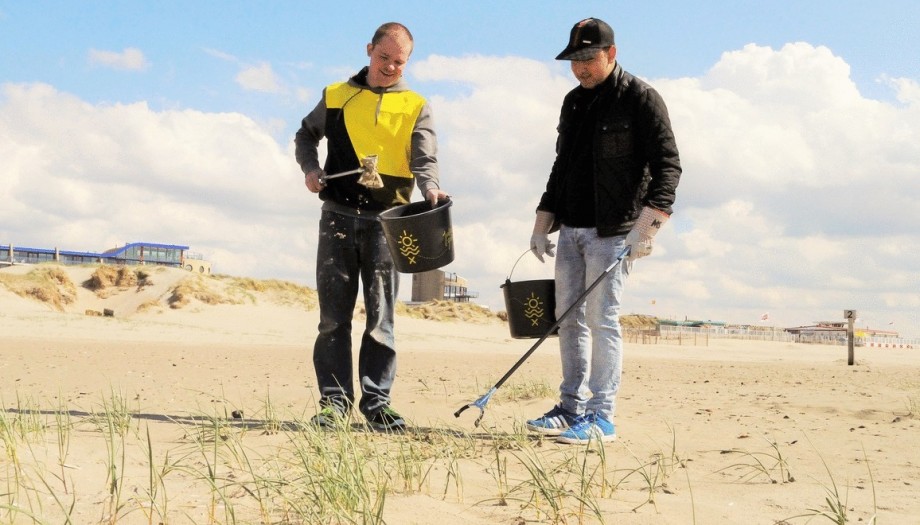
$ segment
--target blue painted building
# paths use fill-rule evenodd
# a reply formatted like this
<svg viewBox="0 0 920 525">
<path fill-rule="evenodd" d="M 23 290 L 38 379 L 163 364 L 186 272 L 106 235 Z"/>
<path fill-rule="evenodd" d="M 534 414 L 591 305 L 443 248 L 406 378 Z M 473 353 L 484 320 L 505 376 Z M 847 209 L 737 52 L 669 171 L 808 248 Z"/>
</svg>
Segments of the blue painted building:
<svg viewBox="0 0 920 525">
<path fill-rule="evenodd" d="M 210 264 L 200 256 L 189 254 L 189 246 L 140 242 L 134 242 L 121 247 L 108 250 L 100 253 L 26 247 L 7 245 L 0 245 L 0 265 L 27 264 L 35 264 L 45 262 L 55 262 L 67 265 L 93 264 L 132 265 L 157 265 L 184 268 L 198 273 L 210 274 Z"/>
</svg>

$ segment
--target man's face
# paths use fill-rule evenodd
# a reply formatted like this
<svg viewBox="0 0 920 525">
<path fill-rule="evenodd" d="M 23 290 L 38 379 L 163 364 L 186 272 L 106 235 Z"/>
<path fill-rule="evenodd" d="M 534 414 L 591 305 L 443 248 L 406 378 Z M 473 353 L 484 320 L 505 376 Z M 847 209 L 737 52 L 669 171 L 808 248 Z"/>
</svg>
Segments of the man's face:
<svg viewBox="0 0 920 525">
<path fill-rule="evenodd" d="M 406 64 L 412 51 L 412 43 L 404 33 L 396 33 L 384 36 L 376 45 L 368 44 L 367 51 L 370 61 L 367 80 L 370 87 L 390 87 L 396 84 L 400 79 Z"/>
<path fill-rule="evenodd" d="M 582 87 L 590 89 L 595 87 L 604 81 L 613 70 L 615 64 L 616 46 L 612 46 L 608 49 L 599 49 L 591 59 L 586 60 L 572 61 L 570 66 L 573 74 Z"/>
</svg>

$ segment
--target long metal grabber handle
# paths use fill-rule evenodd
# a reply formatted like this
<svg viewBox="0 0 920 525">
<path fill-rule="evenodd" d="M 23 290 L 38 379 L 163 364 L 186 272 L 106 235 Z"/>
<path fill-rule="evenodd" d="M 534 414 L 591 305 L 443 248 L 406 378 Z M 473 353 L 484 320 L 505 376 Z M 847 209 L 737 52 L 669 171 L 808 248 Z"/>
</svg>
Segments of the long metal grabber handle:
<svg viewBox="0 0 920 525">
<path fill-rule="evenodd" d="M 487 393 L 475 401 L 460 408 L 453 415 L 458 418 L 462 412 L 468 408 L 475 407 L 479 409 L 480 413 L 473 425 L 478 427 L 484 415 L 485 406 L 494 394 L 511 376 L 560 325 L 562 321 L 582 303 L 585 299 L 604 279 L 630 252 L 630 247 L 626 246 L 615 261 L 604 270 L 601 274 L 573 303 L 533 345 L 504 375 Z"/>
<path fill-rule="evenodd" d="M 326 183 L 324 182 L 328 180 L 355 174 L 361 173 L 365 171 L 365 168 L 362 167 L 348 171 L 330 175 L 325 175 L 320 178 L 320 182 Z"/>
</svg>

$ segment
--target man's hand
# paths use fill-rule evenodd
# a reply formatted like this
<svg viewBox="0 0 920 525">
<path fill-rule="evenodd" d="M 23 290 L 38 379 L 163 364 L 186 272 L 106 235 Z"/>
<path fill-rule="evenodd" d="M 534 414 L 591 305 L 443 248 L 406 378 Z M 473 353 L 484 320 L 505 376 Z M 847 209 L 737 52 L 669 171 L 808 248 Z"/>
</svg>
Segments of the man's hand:
<svg viewBox="0 0 920 525">
<path fill-rule="evenodd" d="M 530 245 L 530 249 L 540 262 L 544 262 L 543 254 L 553 257 L 556 254 L 554 253 L 555 245 L 549 239 L 548 235 L 544 234 L 535 233 L 531 235 Z"/>
<path fill-rule="evenodd" d="M 426 199 L 430 204 L 432 208 L 436 207 L 438 202 L 441 200 L 446 200 L 450 199 L 450 195 L 447 193 L 439 189 L 433 189 L 428 191 L 426 195 Z"/>
<path fill-rule="evenodd" d="M 325 184 L 322 183 L 320 179 L 325 173 L 322 169 L 318 169 L 310 172 L 305 175 L 305 184 L 309 191 L 313 193 L 317 193 L 325 188 Z"/>
<path fill-rule="evenodd" d="M 555 254 L 554 250 L 556 246 L 550 240 L 548 236 L 553 224 L 555 217 L 553 213 L 544 211 L 537 211 L 536 214 L 533 232 L 530 241 L 530 249 L 540 262 L 544 262 L 543 254 L 553 257 Z"/>
<path fill-rule="evenodd" d="M 652 252 L 653 244 L 653 239 L 661 227 L 670 217 L 665 213 L 650 207 L 644 207 L 631 231 L 626 235 L 625 244 L 630 247 L 630 251 L 627 262 L 630 266 L 636 259 L 644 257 L 648 255 Z"/>
</svg>

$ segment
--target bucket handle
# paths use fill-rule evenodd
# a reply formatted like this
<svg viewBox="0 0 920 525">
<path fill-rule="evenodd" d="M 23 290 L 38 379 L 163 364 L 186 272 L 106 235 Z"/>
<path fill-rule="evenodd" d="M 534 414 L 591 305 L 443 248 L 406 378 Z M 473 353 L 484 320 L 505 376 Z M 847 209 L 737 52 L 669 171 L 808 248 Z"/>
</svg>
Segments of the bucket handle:
<svg viewBox="0 0 920 525">
<path fill-rule="evenodd" d="M 517 265 L 524 256 L 532 250 L 528 249 L 527 249 L 518 257 L 513 266 L 506 279 L 506 282 L 510 282 L 510 278 L 513 273 L 513 272 Z"/>
</svg>

